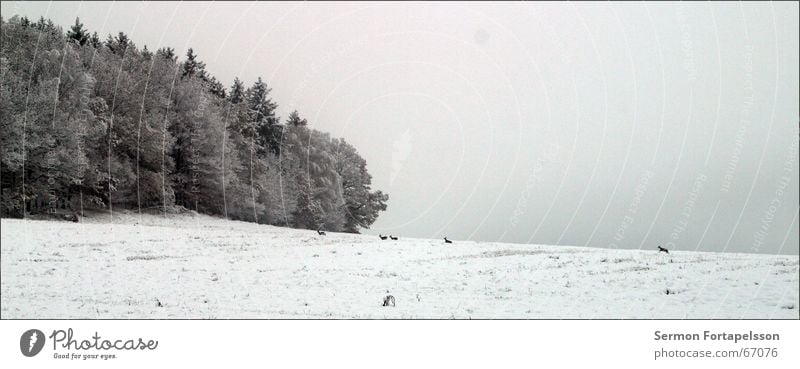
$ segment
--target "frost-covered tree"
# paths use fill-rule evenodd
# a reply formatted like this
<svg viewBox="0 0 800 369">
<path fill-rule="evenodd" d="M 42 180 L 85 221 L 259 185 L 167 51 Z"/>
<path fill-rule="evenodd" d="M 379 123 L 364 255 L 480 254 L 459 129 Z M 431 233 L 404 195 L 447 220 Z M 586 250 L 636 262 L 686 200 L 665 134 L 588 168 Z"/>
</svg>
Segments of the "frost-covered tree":
<svg viewBox="0 0 800 369">
<path fill-rule="evenodd" d="M 82 22 L 81 24 L 79 18 L 76 18 L 75 23 L 66 34 L 67 38 L 80 45 L 85 45 L 89 41 L 90 37 L 88 33 L 84 28 Z"/>
<path fill-rule="evenodd" d="M 162 47 L 157 50 L 156 55 L 158 56 L 174 62 L 177 58 L 174 52 L 174 49 L 170 47 Z"/>
<path fill-rule="evenodd" d="M 366 161 L 357 152 L 355 148 L 343 139 L 334 139 L 332 144 L 335 149 L 334 156 L 334 166 L 341 179 L 346 212 L 344 230 L 350 232 L 357 233 L 360 228 L 368 228 L 377 218 L 379 212 L 385 210 L 388 196 L 380 191 L 371 191 L 371 177 L 366 167 Z"/>
<path fill-rule="evenodd" d="M 287 126 L 284 148 L 287 156 L 291 158 L 294 165 L 292 172 L 297 191 L 297 207 L 293 215 L 295 227 L 315 229 L 322 228 L 327 230 L 336 231 L 342 230 L 345 222 L 344 209 L 344 202 L 340 177 L 335 170 L 332 153 L 332 144 L 329 135 L 301 126 Z"/>
<path fill-rule="evenodd" d="M 208 89 L 211 94 L 218 98 L 222 99 L 226 99 L 226 90 L 224 86 L 216 79 L 213 75 L 207 82 Z"/>
<path fill-rule="evenodd" d="M 106 47 L 113 53 L 117 54 L 121 56 L 125 55 L 134 49 L 135 49 L 135 45 L 133 43 L 124 32 L 119 32 L 117 36 L 115 37 L 109 34 L 105 43 Z"/>
<path fill-rule="evenodd" d="M 241 103 L 244 99 L 245 89 L 244 91 L 244 86 L 241 80 L 237 77 L 235 78 L 230 90 L 229 101 L 233 104 L 237 104 Z"/>
<path fill-rule="evenodd" d="M 99 48 L 102 44 L 97 33 L 98 32 L 93 32 L 91 36 L 89 37 L 88 42 L 94 49 Z"/>
<path fill-rule="evenodd" d="M 289 116 L 286 124 L 290 126 L 307 126 L 307 120 L 300 117 L 299 113 L 295 109 Z"/>
<path fill-rule="evenodd" d="M 271 90 L 263 80 L 259 77 L 257 81 L 245 93 L 245 99 L 248 110 L 248 119 L 254 124 L 256 140 L 259 150 L 269 151 L 276 154 L 279 152 L 280 128 L 278 124 L 279 118 L 274 114 L 277 108 L 277 104 L 273 102 L 269 96 Z"/>
<path fill-rule="evenodd" d="M 277 104 L 271 99 L 269 87 L 260 78 L 248 89 L 237 77 L 228 93 L 190 48 L 186 61 L 179 63 L 173 49 L 165 46 L 152 53 L 145 47 L 140 51 L 122 31 L 101 43 L 95 31 L 91 36 L 78 19 L 66 33 L 46 18 L 31 22 L 25 18 L 0 19 L 0 202 L 0 215 L 18 217 L 30 212 L 92 208 L 165 209 L 177 205 L 234 219 L 287 226 L 355 232 L 369 225 L 385 206 L 386 196 L 369 188 L 370 178 L 364 161 L 350 145 L 308 127 L 308 122 L 294 111 L 283 126 L 276 115 Z"/>
<path fill-rule="evenodd" d="M 197 56 L 194 52 L 192 48 L 189 48 L 187 52 L 187 58 L 185 62 L 184 60 L 183 66 L 182 77 L 193 77 L 195 76 L 202 80 L 206 80 L 205 63 L 198 60 Z"/>
</svg>

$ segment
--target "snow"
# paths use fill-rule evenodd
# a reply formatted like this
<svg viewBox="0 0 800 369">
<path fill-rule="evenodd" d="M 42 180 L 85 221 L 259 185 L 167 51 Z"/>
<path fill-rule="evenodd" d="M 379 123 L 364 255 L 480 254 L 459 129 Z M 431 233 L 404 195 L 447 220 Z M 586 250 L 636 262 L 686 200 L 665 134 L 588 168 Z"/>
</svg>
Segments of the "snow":
<svg viewBox="0 0 800 369">
<path fill-rule="evenodd" d="M 0 274 L 0 317 L 4 319 L 127 318 L 159 319 L 296 318 L 328 319 L 507 318 L 539 319 L 548 318 L 757 318 L 798 319 L 798 256 L 692 252 L 674 250 L 668 255 L 652 250 L 617 250 L 593 248 L 459 241 L 447 246 L 441 240 L 401 238 L 397 241 L 381 241 L 377 236 L 331 233 L 321 237 L 314 231 L 291 229 L 225 220 L 197 214 L 161 216 L 114 211 L 113 219 L 107 215 L 82 218 L 82 223 L 2 219 Z M 396 298 L 396 307 L 382 307 L 383 298 L 390 294 Z"/>
</svg>

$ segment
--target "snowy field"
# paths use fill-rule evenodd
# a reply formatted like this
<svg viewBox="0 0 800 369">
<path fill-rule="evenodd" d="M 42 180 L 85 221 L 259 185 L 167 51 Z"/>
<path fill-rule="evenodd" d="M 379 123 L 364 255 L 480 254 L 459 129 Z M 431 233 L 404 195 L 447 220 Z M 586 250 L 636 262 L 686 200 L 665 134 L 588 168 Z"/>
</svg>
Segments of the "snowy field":
<svg viewBox="0 0 800 369">
<path fill-rule="evenodd" d="M 113 221 L 106 215 L 83 219 L 81 223 L 2 219 L 0 315 L 3 319 L 120 318 L 220 319 L 235 318 L 310 318 L 314 319 L 385 318 L 531 318 L 757 318 L 798 319 L 798 257 L 673 251 L 668 255 L 651 250 L 640 251 L 457 241 L 447 246 L 440 240 L 418 239 L 380 240 L 375 236 L 330 233 L 322 237 L 313 232 L 222 220 L 202 215 L 161 216 L 115 213 Z M 380 306 L 387 293 L 396 297 L 396 307 Z"/>
</svg>

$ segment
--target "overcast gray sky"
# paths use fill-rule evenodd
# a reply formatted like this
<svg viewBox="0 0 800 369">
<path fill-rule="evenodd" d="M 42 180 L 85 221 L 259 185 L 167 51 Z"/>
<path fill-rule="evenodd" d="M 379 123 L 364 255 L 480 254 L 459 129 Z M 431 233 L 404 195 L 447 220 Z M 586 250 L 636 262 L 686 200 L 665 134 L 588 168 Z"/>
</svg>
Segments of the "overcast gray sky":
<svg viewBox="0 0 800 369">
<path fill-rule="evenodd" d="M 229 85 L 236 75 L 250 85 L 259 75 L 269 82 L 283 118 L 296 108 L 316 128 L 350 140 L 367 160 L 375 187 L 391 194 L 389 205 L 369 233 L 471 240 L 650 249 L 659 244 L 681 250 L 798 254 L 798 78 L 798 3 L 553 3 L 515 4 L 223 3 L 26 3 L 2 2 L 2 16 L 45 17 L 66 28 L 79 16 L 86 27 L 102 35 L 124 31 L 141 47 L 173 46 L 183 57 L 188 46 L 194 48 L 211 73 Z"/>
</svg>

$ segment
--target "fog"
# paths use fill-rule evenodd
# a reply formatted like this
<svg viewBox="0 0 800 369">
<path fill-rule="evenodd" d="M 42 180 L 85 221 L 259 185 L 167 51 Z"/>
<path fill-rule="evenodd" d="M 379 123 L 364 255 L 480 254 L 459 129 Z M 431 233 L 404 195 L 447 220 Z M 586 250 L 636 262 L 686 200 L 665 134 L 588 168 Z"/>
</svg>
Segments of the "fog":
<svg viewBox="0 0 800 369">
<path fill-rule="evenodd" d="M 533 4 L 371 3 L 28 3 L 2 2 L 2 16 L 45 17 L 66 28 L 77 18 L 103 39 L 122 30 L 140 47 L 173 46 L 181 57 L 191 46 L 210 72 L 229 86 L 237 75 L 249 86 L 259 75 L 268 82 L 282 118 L 296 108 L 314 127 L 350 141 L 368 162 L 374 188 L 390 193 L 388 208 L 367 233 L 420 237 L 655 250 L 657 245 L 680 250 L 798 254 L 798 100 L 798 3 L 537 3 Z"/>
</svg>

